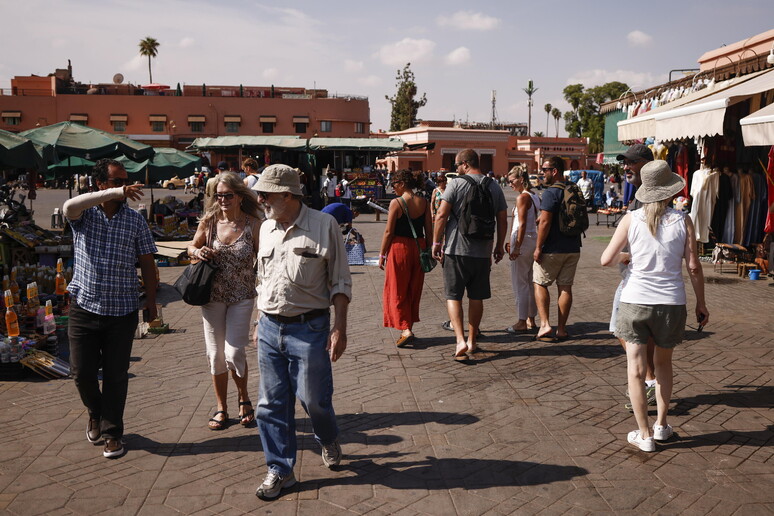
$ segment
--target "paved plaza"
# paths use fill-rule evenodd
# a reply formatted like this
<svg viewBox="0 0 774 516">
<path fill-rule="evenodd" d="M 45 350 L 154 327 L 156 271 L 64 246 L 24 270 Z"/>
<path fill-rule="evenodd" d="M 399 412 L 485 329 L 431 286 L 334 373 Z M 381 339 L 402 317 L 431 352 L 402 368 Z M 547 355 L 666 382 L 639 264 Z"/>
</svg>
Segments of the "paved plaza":
<svg viewBox="0 0 774 516">
<path fill-rule="evenodd" d="M 607 331 L 612 297 L 619 280 L 617 269 L 602 269 L 598 259 L 614 229 L 592 226 L 583 242 L 569 329 L 574 339 L 561 343 L 533 342 L 529 336 L 511 336 L 503 330 L 516 320 L 507 262 L 492 267 L 493 298 L 485 303 L 482 350 L 471 363 L 453 362 L 453 335 L 440 327 L 446 317 L 441 270 L 437 269 L 426 276 L 415 345 L 400 350 L 393 345 L 400 332 L 382 327 L 381 295 L 384 275 L 378 267 L 353 267 L 354 298 L 350 308 L 348 351 L 334 366 L 336 408 L 345 458 L 336 472 L 324 468 L 305 413 L 298 405 L 299 457 L 295 473 L 299 483 L 274 502 L 263 502 L 253 495 L 267 470 L 256 429 L 236 425 L 236 390 L 230 381 L 230 414 L 234 423 L 221 433 L 208 430 L 207 421 L 216 408 L 204 351 L 200 309 L 184 304 L 171 286 L 183 268 L 162 268 L 159 297 L 172 333 L 135 340 L 125 420 L 127 455 L 115 461 L 102 458 L 102 448 L 85 440 L 87 416 L 71 380 L 44 381 L 31 374 L 24 381 L 0 382 L 0 511 L 9 514 L 137 514 L 159 516 L 169 514 L 303 514 L 443 515 L 564 514 L 773 514 L 774 510 L 774 317 L 772 303 L 773 281 L 751 281 L 704 266 L 711 323 L 702 334 L 690 329 L 674 354 L 675 388 L 669 417 L 676 435 L 647 454 L 626 443 L 626 434 L 637 427 L 627 409 L 625 357 L 619 344 Z M 377 256 L 384 224 L 365 214 L 355 222 L 366 238 L 369 256 Z M 257 402 L 258 373 L 253 345 L 249 356 L 251 400 Z M 693 295 L 689 286 L 689 314 L 693 313 Z"/>
</svg>

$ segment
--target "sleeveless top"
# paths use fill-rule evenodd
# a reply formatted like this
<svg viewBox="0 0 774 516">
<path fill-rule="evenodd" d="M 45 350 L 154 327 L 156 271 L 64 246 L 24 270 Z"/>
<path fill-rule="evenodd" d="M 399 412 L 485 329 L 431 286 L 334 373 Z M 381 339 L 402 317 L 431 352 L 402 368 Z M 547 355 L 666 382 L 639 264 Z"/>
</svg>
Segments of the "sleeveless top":
<svg viewBox="0 0 774 516">
<path fill-rule="evenodd" d="M 540 199 L 537 195 L 525 190 L 524 192 L 531 196 L 532 206 L 527 211 L 526 227 L 525 236 L 537 236 L 536 215 L 540 209 Z M 520 221 L 518 215 L 518 210 L 515 205 L 512 211 L 513 220 L 511 236 L 514 244 L 518 234 L 518 230 L 520 226 Z"/>
<path fill-rule="evenodd" d="M 648 305 L 686 305 L 685 287 L 682 272 L 682 264 L 687 236 L 687 231 L 684 219 L 685 214 L 668 207 L 660 221 L 656 237 L 651 234 L 647 226 L 644 209 L 632 210 L 628 238 L 631 256 L 630 272 L 623 282 L 623 288 L 620 300 L 625 303 Z"/>
<path fill-rule="evenodd" d="M 413 238 L 413 234 L 409 226 L 408 217 L 405 213 L 396 221 L 395 232 L 395 236 L 399 236 Z M 424 237 L 424 222 L 425 216 L 424 213 L 416 218 L 411 219 L 411 220 L 418 239 Z"/>
<path fill-rule="evenodd" d="M 245 228 L 239 238 L 231 244 L 223 244 L 217 236 L 217 230 L 213 229 L 214 236 L 212 246 L 217 252 L 218 259 L 215 263 L 219 269 L 215 272 L 212 286 L 211 301 L 223 302 L 230 304 L 255 297 L 254 243 L 251 225 L 252 217 L 246 217 Z"/>
</svg>

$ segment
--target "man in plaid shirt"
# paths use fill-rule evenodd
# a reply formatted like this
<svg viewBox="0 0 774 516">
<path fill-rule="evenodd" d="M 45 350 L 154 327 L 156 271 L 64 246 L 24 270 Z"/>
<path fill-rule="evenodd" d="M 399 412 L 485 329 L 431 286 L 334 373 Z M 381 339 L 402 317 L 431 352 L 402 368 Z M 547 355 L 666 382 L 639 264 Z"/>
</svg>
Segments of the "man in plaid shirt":
<svg viewBox="0 0 774 516">
<path fill-rule="evenodd" d="M 127 206 L 126 199 L 137 200 L 143 196 L 142 185 L 129 185 L 125 168 L 116 160 L 102 159 L 95 164 L 92 176 L 99 190 L 72 198 L 64 204 L 63 211 L 73 230 L 75 258 L 74 276 L 68 288 L 71 295 L 69 331 L 71 371 L 81 398 L 89 413 L 89 420 L 86 433 L 88 441 L 95 444 L 104 438 L 104 457 L 117 458 L 125 453 L 122 438 L 124 429 L 123 416 L 128 387 L 128 370 L 133 338 L 138 323 L 139 295 L 136 262 L 140 264 L 151 320 L 156 318 L 155 296 L 157 284 L 153 254 L 157 250 L 147 223 L 142 216 Z M 102 390 L 99 384 L 97 372 L 102 367 Z"/>
</svg>

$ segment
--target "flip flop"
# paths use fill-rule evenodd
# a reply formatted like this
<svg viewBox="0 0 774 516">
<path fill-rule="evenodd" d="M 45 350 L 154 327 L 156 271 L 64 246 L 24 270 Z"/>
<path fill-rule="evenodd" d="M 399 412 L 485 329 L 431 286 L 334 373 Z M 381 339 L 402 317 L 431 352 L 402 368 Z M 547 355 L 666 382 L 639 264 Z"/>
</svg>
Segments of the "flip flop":
<svg viewBox="0 0 774 516">
<path fill-rule="evenodd" d="M 528 334 L 533 332 L 535 330 L 530 328 L 522 329 L 516 329 L 511 326 L 510 326 L 505 329 L 506 333 L 518 335 L 519 334 Z"/>
<path fill-rule="evenodd" d="M 569 335 L 561 336 L 558 335 L 554 338 L 559 342 L 564 342 L 570 340 L 571 340 L 572 337 L 568 334 Z"/>
<path fill-rule="evenodd" d="M 533 338 L 534 341 L 547 342 L 552 343 L 559 342 L 559 341 L 556 337 L 549 334 L 546 334 L 542 335 L 535 335 Z"/>
<path fill-rule="evenodd" d="M 252 424 L 255 420 L 255 412 L 253 408 L 251 401 L 240 401 L 238 406 L 249 406 L 251 409 L 244 414 L 239 416 L 241 425 L 246 427 Z"/>
</svg>

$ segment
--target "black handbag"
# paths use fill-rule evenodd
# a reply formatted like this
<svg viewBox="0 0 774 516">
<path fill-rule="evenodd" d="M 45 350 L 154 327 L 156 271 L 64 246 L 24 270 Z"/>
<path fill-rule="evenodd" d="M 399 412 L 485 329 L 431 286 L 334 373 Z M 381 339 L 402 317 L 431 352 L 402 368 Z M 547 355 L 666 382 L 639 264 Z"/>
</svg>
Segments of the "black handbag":
<svg viewBox="0 0 774 516">
<path fill-rule="evenodd" d="M 437 264 L 436 260 L 432 257 L 431 248 L 422 249 L 419 243 L 418 238 L 409 213 L 407 204 L 402 197 L 398 197 L 399 201 L 402 202 L 404 211 L 408 220 L 411 230 L 419 251 L 420 268 L 426 273 L 431 272 Z"/>
<path fill-rule="evenodd" d="M 210 301 L 213 279 L 218 268 L 210 262 L 201 260 L 196 263 L 188 265 L 181 275 L 175 282 L 174 287 L 180 294 L 184 302 L 193 306 L 199 306 L 206 305 Z"/>
</svg>

